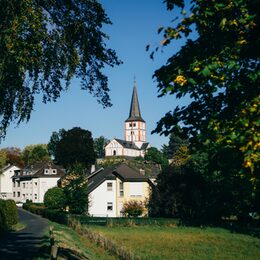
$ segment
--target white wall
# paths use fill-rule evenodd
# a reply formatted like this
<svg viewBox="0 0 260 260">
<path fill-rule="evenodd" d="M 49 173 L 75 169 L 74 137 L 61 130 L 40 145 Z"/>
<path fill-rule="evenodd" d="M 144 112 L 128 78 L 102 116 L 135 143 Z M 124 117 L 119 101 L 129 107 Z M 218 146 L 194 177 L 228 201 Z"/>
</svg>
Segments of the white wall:
<svg viewBox="0 0 260 260">
<path fill-rule="evenodd" d="M 60 179 L 58 178 L 38 178 L 38 202 L 42 203 L 44 199 L 44 196 L 47 190 L 56 186 L 57 186 L 57 181 Z"/>
<path fill-rule="evenodd" d="M 12 197 L 12 185 L 13 187 L 12 179 L 15 170 L 19 170 L 19 168 L 15 166 L 13 166 L 9 168 L 1 174 L 0 175 L 0 200 L 1 198 L 6 199 L 11 199 Z"/>
<path fill-rule="evenodd" d="M 103 217 L 105 216 L 112 217 L 116 217 L 116 206 L 117 208 L 116 201 L 116 180 L 106 180 L 93 191 L 89 194 L 89 202 L 88 211 L 90 215 Z M 113 210 L 111 211 L 107 210 L 107 204 L 108 202 L 112 202 L 113 206 Z M 107 185 L 108 181 L 112 183 L 112 191 L 107 191 Z"/>
<path fill-rule="evenodd" d="M 37 203 L 43 203 L 44 195 L 48 189 L 57 186 L 57 182 L 60 178 L 55 178 L 51 177 L 53 178 L 29 178 L 25 180 L 20 180 L 16 181 L 15 183 L 15 187 L 13 187 L 13 193 L 11 193 L 16 195 L 12 197 L 16 201 L 18 201 L 25 202 L 27 199 Z M 20 181 L 20 187 L 18 187 L 18 182 Z M 17 195 L 20 193 L 20 196 Z"/>
</svg>

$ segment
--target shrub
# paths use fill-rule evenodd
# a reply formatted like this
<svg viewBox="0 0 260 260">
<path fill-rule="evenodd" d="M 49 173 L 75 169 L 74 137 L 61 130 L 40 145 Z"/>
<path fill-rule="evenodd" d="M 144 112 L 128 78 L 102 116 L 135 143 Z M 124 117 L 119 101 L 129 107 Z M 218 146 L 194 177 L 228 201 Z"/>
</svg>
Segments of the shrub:
<svg viewBox="0 0 260 260">
<path fill-rule="evenodd" d="M 67 223 L 68 215 L 66 213 L 59 210 L 53 209 L 45 209 L 43 214 L 43 218 L 44 217 L 52 221 L 62 224 L 67 225 Z"/>
<path fill-rule="evenodd" d="M 64 192 L 61 188 L 57 187 L 55 187 L 50 189 L 45 193 L 44 200 L 44 205 L 49 208 L 52 209 L 61 209 L 64 207 L 66 200 L 66 198 Z"/>
<path fill-rule="evenodd" d="M 142 202 L 140 201 L 139 201 L 132 200 L 125 203 L 124 204 L 123 212 L 126 216 L 131 217 L 137 217 L 142 215 L 144 211 L 144 207 Z"/>
<path fill-rule="evenodd" d="M 44 210 L 45 212 L 46 207 L 42 204 L 31 203 L 28 208 L 29 211 L 33 213 L 38 215 L 42 215 L 43 216 L 44 214 Z"/>
<path fill-rule="evenodd" d="M 1 232 L 7 228 L 6 225 L 6 220 L 3 207 L 2 206 L 0 202 L 0 235 L 1 233 Z"/>
<path fill-rule="evenodd" d="M 18 222 L 18 211 L 15 202 L 12 200 L 0 200 L 0 228 L 5 229 L 11 228 L 11 226 L 17 224 Z"/>
</svg>

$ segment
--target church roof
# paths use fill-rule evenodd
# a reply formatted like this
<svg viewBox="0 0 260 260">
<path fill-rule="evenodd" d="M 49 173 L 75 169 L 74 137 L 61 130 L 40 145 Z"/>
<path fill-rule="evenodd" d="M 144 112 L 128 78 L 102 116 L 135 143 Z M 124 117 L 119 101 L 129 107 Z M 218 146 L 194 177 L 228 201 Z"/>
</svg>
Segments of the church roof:
<svg viewBox="0 0 260 260">
<path fill-rule="evenodd" d="M 134 82 L 134 86 L 132 96 L 131 104 L 130 109 L 129 116 L 125 121 L 125 122 L 140 121 L 145 122 L 141 116 L 141 114 L 138 99 L 136 87 L 136 82 Z"/>
<path fill-rule="evenodd" d="M 150 143 L 143 143 L 140 149 L 134 142 L 128 141 L 123 140 L 115 138 L 114 140 L 115 140 L 121 145 L 125 148 L 128 149 L 141 150 L 145 150 L 149 144 Z"/>
</svg>

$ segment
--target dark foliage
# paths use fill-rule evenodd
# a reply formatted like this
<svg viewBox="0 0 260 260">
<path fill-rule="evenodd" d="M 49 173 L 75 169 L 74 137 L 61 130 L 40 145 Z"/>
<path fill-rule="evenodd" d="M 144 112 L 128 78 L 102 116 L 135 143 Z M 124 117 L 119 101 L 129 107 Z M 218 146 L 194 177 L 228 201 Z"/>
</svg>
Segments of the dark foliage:
<svg viewBox="0 0 260 260">
<path fill-rule="evenodd" d="M 210 158 L 212 155 L 204 153 L 199 153 L 192 155 L 188 161 L 184 164 L 179 166 L 171 166 L 165 169 L 158 177 L 158 184 L 154 189 L 149 204 L 150 212 L 152 216 L 179 217 L 184 221 L 190 220 L 195 221 L 199 221 L 203 223 L 220 221 L 222 217 L 237 216 L 238 219 L 243 221 L 248 219 L 250 212 L 254 212 L 256 208 L 255 199 L 251 192 L 252 188 L 252 184 L 246 175 L 243 179 L 238 173 L 238 169 L 240 165 L 239 156 L 234 157 L 234 151 L 226 150 L 219 154 L 214 154 L 214 158 Z M 222 166 L 215 170 L 212 161 Z"/>
<path fill-rule="evenodd" d="M 67 131 L 63 129 L 60 130 L 59 133 L 53 132 L 49 142 L 48 147 L 49 153 L 53 156 L 56 163 L 65 167 L 65 168 L 69 168 L 76 164 L 80 164 L 89 169 L 94 162 L 95 164 L 96 155 L 94 151 L 94 145 L 92 135 L 90 131 L 82 129 L 78 127 L 75 127 Z"/>
<path fill-rule="evenodd" d="M 18 213 L 16 205 L 14 201 L 12 200 L 0 200 L 0 229 L 8 229 L 12 227 L 14 225 L 18 223 Z"/>
<path fill-rule="evenodd" d="M 64 187 L 64 192 L 66 196 L 67 204 L 70 213 L 75 214 L 87 214 L 88 208 L 88 204 L 87 183 L 87 177 L 86 173 L 84 169 L 81 165 L 76 165 L 67 173 L 70 174 L 74 174 L 75 178 L 71 180 L 69 184 Z"/>
</svg>

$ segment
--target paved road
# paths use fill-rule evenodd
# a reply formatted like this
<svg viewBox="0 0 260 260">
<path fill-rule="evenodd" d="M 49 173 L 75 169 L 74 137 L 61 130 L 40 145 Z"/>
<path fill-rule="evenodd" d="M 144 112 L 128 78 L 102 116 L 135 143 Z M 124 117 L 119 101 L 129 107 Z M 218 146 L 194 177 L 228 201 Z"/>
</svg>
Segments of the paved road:
<svg viewBox="0 0 260 260">
<path fill-rule="evenodd" d="M 0 239 L 0 259 L 3 260 L 7 259 L 10 260 L 22 259 L 24 260 L 35 259 L 39 254 L 39 249 L 40 249 L 44 233 L 44 232 L 48 226 L 47 220 L 36 215 L 30 213 L 22 209 L 18 209 L 19 218 L 19 222 L 22 222 L 26 224 L 26 227 L 22 230 L 16 232 L 12 232 L 7 234 Z"/>
</svg>

